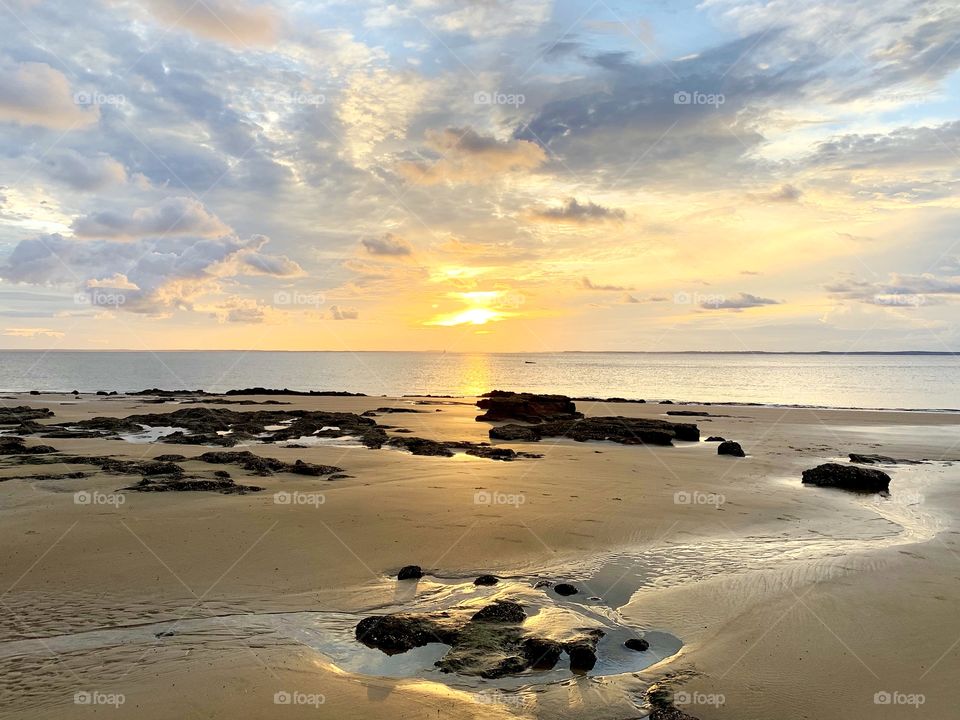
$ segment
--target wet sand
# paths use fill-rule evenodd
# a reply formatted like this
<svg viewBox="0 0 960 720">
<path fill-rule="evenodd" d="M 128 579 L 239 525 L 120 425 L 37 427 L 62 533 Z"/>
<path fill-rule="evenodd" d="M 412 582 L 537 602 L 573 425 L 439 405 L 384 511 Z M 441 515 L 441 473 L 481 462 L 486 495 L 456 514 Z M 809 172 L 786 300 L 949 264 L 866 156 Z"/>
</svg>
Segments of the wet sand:
<svg viewBox="0 0 960 720">
<path fill-rule="evenodd" d="M 228 469 L 235 482 L 265 487 L 253 494 L 115 492 L 141 479 L 105 474 L 88 465 L 0 467 L 0 478 L 85 470 L 86 479 L 0 481 L 0 611 L 0 680 L 3 717 L 442 717 L 643 718 L 650 684 L 668 687 L 682 710 L 701 719 L 952 718 L 960 699 L 954 678 L 960 670 L 960 557 L 959 548 L 960 414 L 734 406 L 577 403 L 588 414 L 664 418 L 667 410 L 703 411 L 728 417 L 672 418 L 698 423 L 702 436 L 719 435 L 742 443 L 748 458 L 718 457 L 715 443 L 678 443 L 672 448 L 550 439 L 496 444 L 545 455 L 507 463 L 468 456 L 424 457 L 342 441 L 291 449 L 272 444 L 235 448 L 282 459 L 340 466 L 352 477 L 334 480 L 294 475 L 250 476 L 238 467 L 183 461 L 188 473 Z M 654 639 L 648 656 L 619 665 L 612 644 L 607 661 L 582 677 L 563 669 L 488 682 L 432 670 L 436 644 L 392 659 L 354 642 L 352 628 L 365 615 L 483 603 L 496 597 L 514 597 L 541 611 L 532 620 L 547 625 L 574 618 Z M 280 408 L 361 412 L 389 405 L 427 411 L 382 415 L 376 420 L 436 441 L 486 441 L 490 423 L 477 423 L 473 397 L 415 406 L 415 398 L 283 397 Z M 889 499 L 801 486 L 801 471 L 852 452 L 876 453 L 931 462 L 883 467 L 893 478 Z M 55 421 L 173 411 L 178 404 L 148 405 L 146 398 L 9 394 L 4 404 L 51 408 Z M 50 444 L 65 453 L 141 459 L 176 452 L 194 458 L 210 447 L 100 439 L 42 439 L 30 436 L 27 444 Z M 574 582 L 582 591 L 569 599 L 533 585 L 540 579 Z M 406 564 L 420 564 L 428 574 L 419 583 L 396 583 L 395 573 Z M 483 572 L 503 578 L 496 587 L 475 589 L 471 580 Z"/>
</svg>

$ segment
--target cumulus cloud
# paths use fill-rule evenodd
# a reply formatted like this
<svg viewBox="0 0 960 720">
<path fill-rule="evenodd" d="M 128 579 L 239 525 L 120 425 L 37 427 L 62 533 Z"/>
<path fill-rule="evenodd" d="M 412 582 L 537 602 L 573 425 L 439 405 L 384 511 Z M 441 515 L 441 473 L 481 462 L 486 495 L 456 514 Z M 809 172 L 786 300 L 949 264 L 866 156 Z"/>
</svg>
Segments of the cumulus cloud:
<svg viewBox="0 0 960 720">
<path fill-rule="evenodd" d="M 196 199 L 185 197 L 170 197 L 155 206 L 139 208 L 128 214 L 105 211 L 79 218 L 73 222 L 72 228 L 76 235 L 84 237 L 102 237 L 106 238 L 137 237 L 152 235 L 185 235 L 214 236 L 230 232 L 230 228 L 211 213 Z"/>
<path fill-rule="evenodd" d="M 358 309 L 341 307 L 337 305 L 332 305 L 330 308 L 330 314 L 332 319 L 337 320 L 354 320 L 359 318 L 359 313 Z"/>
<path fill-rule="evenodd" d="M 501 141 L 491 136 L 484 136 L 469 128 L 448 128 L 441 131 L 428 131 L 426 135 L 427 145 L 437 157 L 428 161 L 403 162 L 398 165 L 398 171 L 405 177 L 415 183 L 429 185 L 444 183 L 479 183 L 506 173 L 534 170 L 547 160 L 546 152 L 536 143 L 526 140 L 511 140 Z"/>
<path fill-rule="evenodd" d="M 9 121 L 24 125 L 36 125 L 59 130 L 88 126 L 99 121 L 99 108 L 95 105 L 84 105 L 75 101 L 75 94 L 64 74 L 45 63 L 35 62 L 16 63 L 0 61 L 0 121 Z"/>
<path fill-rule="evenodd" d="M 735 296 L 728 298 L 720 296 L 702 301 L 699 306 L 703 309 L 714 310 L 732 310 L 737 311 L 745 309 L 772 305 L 781 304 L 781 301 L 741 292 Z"/>
<path fill-rule="evenodd" d="M 0 277 L 6 281 L 46 286 L 72 286 L 90 295 L 92 302 L 131 312 L 161 314 L 174 309 L 194 310 L 202 297 L 222 293 L 224 280 L 255 274 L 290 275 L 291 261 L 261 253 L 269 239 L 261 235 L 242 239 L 233 234 L 212 238 L 189 236 L 147 238 L 131 241 L 101 239 L 81 240 L 54 234 L 40 236 L 19 242 L 0 270 Z"/>
<path fill-rule="evenodd" d="M 146 6 L 157 19 L 168 25 L 182 28 L 202 37 L 233 45 L 267 45 L 276 41 L 281 19 L 276 10 L 268 5 L 252 5 L 240 0 L 203 0 L 199 2 L 192 0 L 147 0 Z"/>
<path fill-rule="evenodd" d="M 412 252 L 412 248 L 408 242 L 403 238 L 388 233 L 378 238 L 361 239 L 361 243 L 369 254 L 379 256 L 409 256 Z"/>
<path fill-rule="evenodd" d="M 606 207 L 589 201 L 581 203 L 575 198 L 571 197 L 566 200 L 562 206 L 535 211 L 531 214 L 534 219 L 548 222 L 584 224 L 611 221 L 622 221 L 626 215 L 624 209 Z"/>
<path fill-rule="evenodd" d="M 89 157 L 70 149 L 51 152 L 43 161 L 47 174 L 52 178 L 61 182 L 76 190 L 87 191 L 100 190 L 112 185 L 121 185 L 127 181 L 127 174 L 123 165 L 108 155 L 100 154 Z"/>
</svg>

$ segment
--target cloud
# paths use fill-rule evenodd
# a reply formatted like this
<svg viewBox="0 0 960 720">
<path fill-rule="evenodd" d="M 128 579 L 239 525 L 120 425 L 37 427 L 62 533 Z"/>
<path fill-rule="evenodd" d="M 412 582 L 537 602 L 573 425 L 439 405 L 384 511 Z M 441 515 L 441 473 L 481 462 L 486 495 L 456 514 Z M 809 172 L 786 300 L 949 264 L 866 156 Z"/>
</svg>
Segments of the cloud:
<svg viewBox="0 0 960 720">
<path fill-rule="evenodd" d="M 137 208 L 128 214 L 105 211 L 79 218 L 71 226 L 76 235 L 83 237 L 125 238 L 155 235 L 186 235 L 213 236 L 229 233 L 231 229 L 211 213 L 196 199 L 184 197 L 171 197 L 152 207 Z"/>
<path fill-rule="evenodd" d="M 443 183 L 480 183 L 506 173 L 534 170 L 547 160 L 546 152 L 536 143 L 525 140 L 511 140 L 501 141 L 491 136 L 484 136 L 468 128 L 450 128 L 440 131 L 428 131 L 426 135 L 427 145 L 438 156 L 430 161 L 403 162 L 398 165 L 398 171 L 409 180 L 418 184 L 431 185 Z"/>
<path fill-rule="evenodd" d="M 847 276 L 825 286 L 825 290 L 835 299 L 856 301 L 868 304 L 895 307 L 918 307 L 923 305 L 940 303 L 954 296 L 960 296 L 960 276 L 938 276 L 930 273 L 918 274 L 891 273 L 885 282 L 863 280 Z"/>
<path fill-rule="evenodd" d="M 42 337 L 59 338 L 64 336 L 65 333 L 47 328 L 6 328 L 3 333 L 3 336 L 27 338 Z"/>
<path fill-rule="evenodd" d="M 580 284 L 583 289 L 594 291 L 600 291 L 623 292 L 633 290 L 632 287 L 613 285 L 594 284 L 588 277 L 585 276 L 581 278 Z"/>
<path fill-rule="evenodd" d="M 671 299 L 663 296 L 653 296 L 641 297 L 639 298 L 629 292 L 625 292 L 621 298 L 621 303 L 626 304 L 635 304 L 654 303 L 667 302 Z"/>
<path fill-rule="evenodd" d="M 713 310 L 732 310 L 737 311 L 745 309 L 771 305 L 781 304 L 781 302 L 773 299 L 765 298 L 742 292 L 731 298 L 725 298 L 720 296 L 710 299 L 702 301 L 699 305 L 702 309 Z"/>
<path fill-rule="evenodd" d="M 98 105 L 84 105 L 75 101 L 75 95 L 65 75 L 47 64 L 39 62 L 12 63 L 8 61 L 0 61 L 0 121 L 8 121 L 24 125 L 36 125 L 59 130 L 88 126 L 97 122 L 100 116 Z"/>
<path fill-rule="evenodd" d="M 531 214 L 534 219 L 549 222 L 583 224 L 610 221 L 621 221 L 627 216 L 623 209 L 606 207 L 589 201 L 582 204 L 572 197 L 566 200 L 562 206 L 535 211 Z"/>
<path fill-rule="evenodd" d="M 359 311 L 353 308 L 342 308 L 337 305 L 332 305 L 330 308 L 330 314 L 332 319 L 337 320 L 355 320 L 359 318 Z"/>
<path fill-rule="evenodd" d="M 388 233 L 379 238 L 362 239 L 361 243 L 369 254 L 377 256 L 407 256 L 412 253 L 412 249 L 409 243 L 403 238 Z"/>
<path fill-rule="evenodd" d="M 803 196 L 803 191 L 791 184 L 787 183 L 782 185 L 778 189 L 765 193 L 749 193 L 748 197 L 761 202 L 786 203 L 796 202 Z"/>
<path fill-rule="evenodd" d="M 251 5 L 239 0 L 202 0 L 198 2 L 191 0 L 147 0 L 146 5 L 150 12 L 163 23 L 185 29 L 199 36 L 232 45 L 267 45 L 276 42 L 281 19 L 276 10 L 266 5 Z"/>
<path fill-rule="evenodd" d="M 132 241 L 103 239 L 80 240 L 55 234 L 40 236 L 19 242 L 0 270 L 0 278 L 8 281 L 44 286 L 71 286 L 88 295 L 92 304 L 109 305 L 113 309 L 150 314 L 162 314 L 176 309 L 185 310 L 203 309 L 198 304 L 202 297 L 222 294 L 224 281 L 244 276 L 269 274 L 284 278 L 300 267 L 286 258 L 265 255 L 261 251 L 270 240 L 262 235 L 243 239 L 231 234 L 213 238 L 190 236 L 147 238 Z"/>
<path fill-rule="evenodd" d="M 43 162 L 47 173 L 52 178 L 62 182 L 74 189 L 84 191 L 101 190 L 109 186 L 123 184 L 128 180 L 124 166 L 109 155 L 101 154 L 89 157 L 69 149 L 50 153 Z"/>
</svg>

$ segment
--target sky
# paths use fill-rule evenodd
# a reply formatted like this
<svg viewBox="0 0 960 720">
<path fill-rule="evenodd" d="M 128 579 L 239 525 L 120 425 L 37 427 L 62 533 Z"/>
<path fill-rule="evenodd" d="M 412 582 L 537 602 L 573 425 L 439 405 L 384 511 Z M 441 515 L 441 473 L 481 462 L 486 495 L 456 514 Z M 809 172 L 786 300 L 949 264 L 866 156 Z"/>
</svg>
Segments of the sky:
<svg viewBox="0 0 960 720">
<path fill-rule="evenodd" d="M 955 0 L 650 0 L 410 0 L 406 2 L 271 0 L 0 0 L 0 303 L 0 348 L 535 351 L 808 350 L 960 350 L 960 7 Z"/>
</svg>

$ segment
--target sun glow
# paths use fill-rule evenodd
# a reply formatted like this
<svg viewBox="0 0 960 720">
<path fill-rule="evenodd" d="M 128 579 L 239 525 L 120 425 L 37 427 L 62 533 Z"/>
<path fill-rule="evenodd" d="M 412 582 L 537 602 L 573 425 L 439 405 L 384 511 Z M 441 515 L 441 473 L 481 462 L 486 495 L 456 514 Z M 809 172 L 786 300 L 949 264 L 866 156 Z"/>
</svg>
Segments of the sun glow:
<svg viewBox="0 0 960 720">
<path fill-rule="evenodd" d="M 449 293 L 449 297 L 454 298 L 460 303 L 467 305 L 467 309 L 440 314 L 425 323 L 428 325 L 441 326 L 476 325 L 483 325 L 501 320 L 515 314 L 505 311 L 502 307 L 506 293 L 502 291 L 472 291 L 468 292 Z"/>
</svg>

